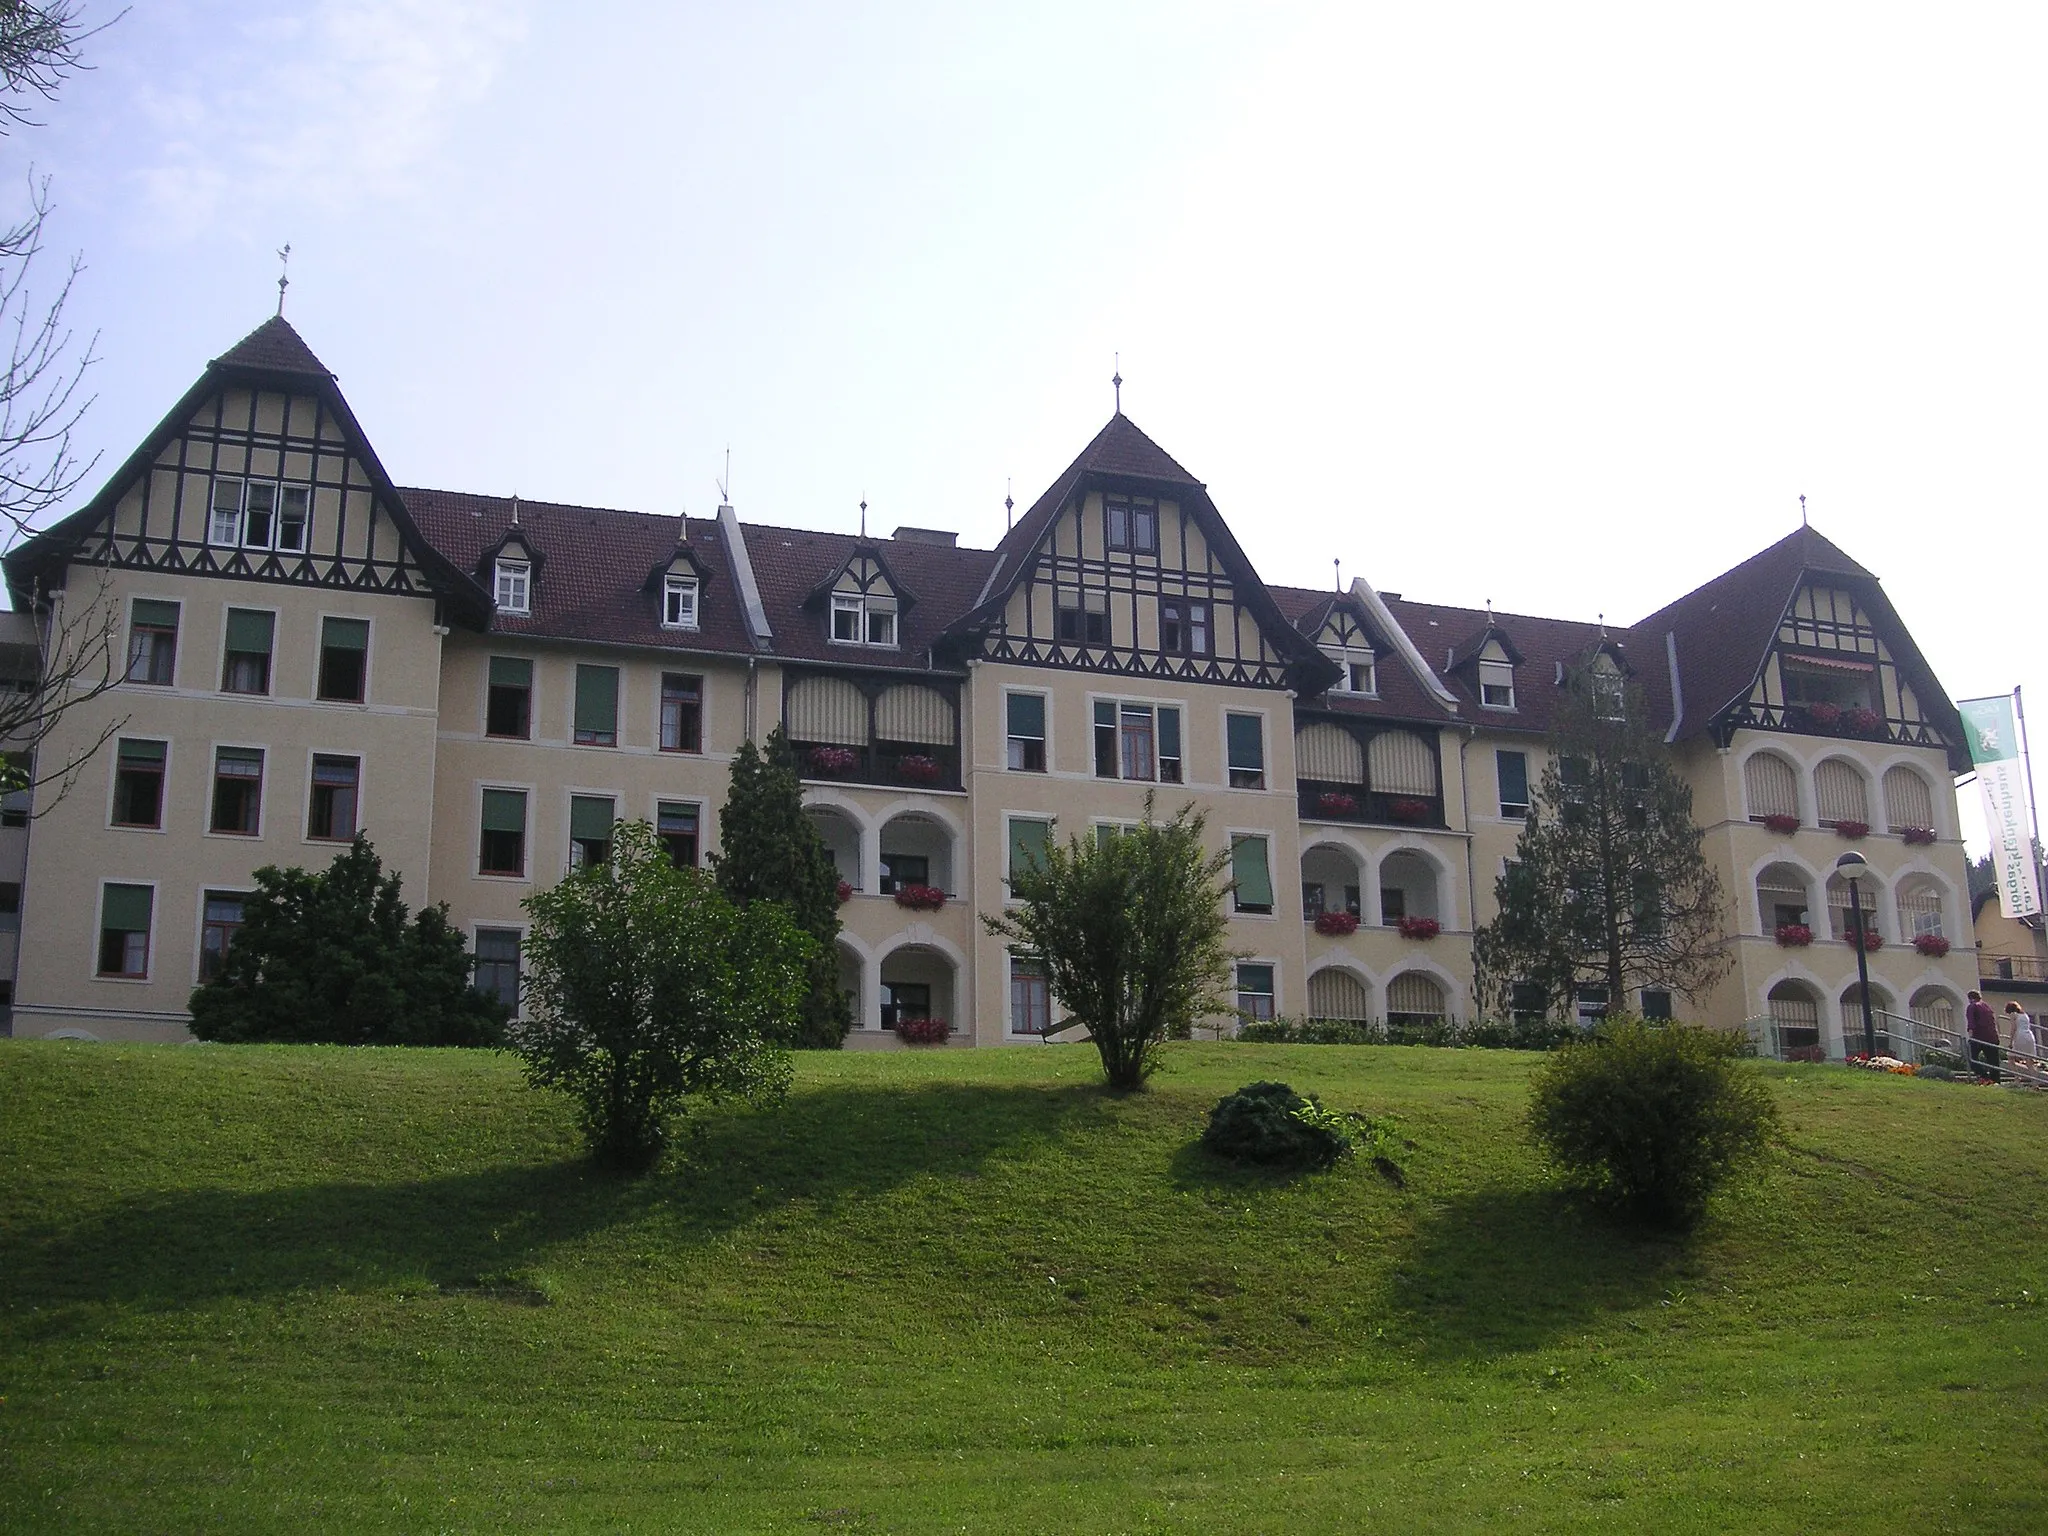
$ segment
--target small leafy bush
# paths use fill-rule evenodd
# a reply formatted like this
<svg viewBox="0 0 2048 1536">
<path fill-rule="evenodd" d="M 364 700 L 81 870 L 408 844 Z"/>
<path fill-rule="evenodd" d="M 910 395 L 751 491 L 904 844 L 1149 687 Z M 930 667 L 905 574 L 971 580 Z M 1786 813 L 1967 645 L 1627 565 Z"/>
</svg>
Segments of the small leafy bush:
<svg viewBox="0 0 2048 1536">
<path fill-rule="evenodd" d="M 1506 1020 L 1482 1019 L 1466 1026 L 1461 1040 L 1464 1045 L 1480 1048 L 1548 1051 L 1584 1038 L 1584 1028 L 1575 1022 L 1543 1018 L 1521 1019 L 1510 1018 Z"/>
<path fill-rule="evenodd" d="M 1225 1097 L 1212 1109 L 1201 1143 L 1211 1152 L 1231 1161 L 1269 1166 L 1328 1168 L 1353 1151 L 1353 1138 L 1344 1117 L 1325 1111 L 1314 1097 L 1300 1095 L 1285 1083 L 1255 1082 Z"/>
<path fill-rule="evenodd" d="M 1775 1106 L 1763 1081 L 1738 1062 L 1747 1041 L 1732 1033 L 1678 1025 L 1654 1027 L 1633 1019 L 1610 1019 L 1593 1038 L 1561 1049 L 1534 1075 L 1528 1124 L 1532 1135 L 1570 1182 L 1631 1220 L 1668 1227 L 1687 1228 L 1700 1218 L 1713 1191 L 1739 1168 L 1759 1157 L 1779 1127 Z"/>
</svg>

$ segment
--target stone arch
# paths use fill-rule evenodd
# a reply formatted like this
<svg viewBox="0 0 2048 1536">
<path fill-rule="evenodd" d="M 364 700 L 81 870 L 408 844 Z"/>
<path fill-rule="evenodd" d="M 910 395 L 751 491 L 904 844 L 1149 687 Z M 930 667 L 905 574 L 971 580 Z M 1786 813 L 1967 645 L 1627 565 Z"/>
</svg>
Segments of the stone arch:
<svg viewBox="0 0 2048 1536">
<path fill-rule="evenodd" d="M 1424 912 L 1409 909 L 1406 916 L 1434 916 L 1447 930 L 1461 927 L 1456 873 L 1448 860 L 1426 841 L 1412 838 L 1398 838 L 1378 850 L 1369 879 L 1373 896 L 1368 921 L 1377 920 L 1380 925 L 1391 926 L 1397 919 L 1389 921 L 1380 895 L 1387 883 L 1387 866 L 1391 862 L 1409 855 L 1428 866 L 1434 909 Z M 1396 865 L 1396 874 L 1406 870 L 1408 866 Z"/>
<path fill-rule="evenodd" d="M 1870 777 L 1861 763 L 1841 755 L 1829 755 L 1816 763 L 1812 772 L 1817 824 L 1829 828 L 1843 822 L 1859 822 L 1867 826 L 1874 825 Z"/>
<path fill-rule="evenodd" d="M 1788 976 L 1775 982 L 1766 990 L 1764 1012 L 1773 1025 L 1778 1057 L 1789 1060 L 1825 1060 L 1826 1050 L 1822 1040 L 1821 989 L 1811 980 Z"/>
<path fill-rule="evenodd" d="M 1794 920 L 1813 927 L 1815 896 L 1820 884 L 1813 871 L 1797 860 L 1778 858 L 1763 864 L 1753 872 L 1751 884 L 1759 933 L 1772 937 L 1783 923 Z"/>
<path fill-rule="evenodd" d="M 1883 770 L 1881 782 L 1885 830 L 1895 832 L 1916 828 L 1937 832 L 1937 799 L 1933 787 L 1916 766 L 1908 763 L 1894 763 Z"/>
<path fill-rule="evenodd" d="M 1306 1014 L 1313 1019 L 1363 1023 L 1372 1016 L 1372 993 L 1369 983 L 1355 967 L 1339 964 L 1326 964 L 1310 972 L 1306 992 Z"/>
<path fill-rule="evenodd" d="M 1789 756 L 1773 747 L 1763 746 L 1748 752 L 1741 765 L 1745 809 L 1748 820 L 1761 822 L 1766 816 L 1785 815 L 1802 818 L 1799 768 Z"/>
</svg>

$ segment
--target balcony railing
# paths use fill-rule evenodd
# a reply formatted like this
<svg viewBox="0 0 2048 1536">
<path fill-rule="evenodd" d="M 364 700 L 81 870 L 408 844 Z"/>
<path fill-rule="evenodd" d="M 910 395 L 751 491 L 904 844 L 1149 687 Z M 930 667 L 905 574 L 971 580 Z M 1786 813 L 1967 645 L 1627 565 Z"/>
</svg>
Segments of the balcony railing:
<svg viewBox="0 0 2048 1536">
<path fill-rule="evenodd" d="M 1446 824 L 1443 797 L 1379 792 L 1358 785 L 1302 780 L 1298 782 L 1299 814 L 1302 819 L 1393 826 L 1412 826 L 1442 829 Z"/>
<path fill-rule="evenodd" d="M 816 742 L 792 741 L 801 778 L 813 781 L 862 783 L 907 788 L 957 791 L 962 788 L 960 750 L 954 747 L 879 742 L 861 748 Z"/>
<path fill-rule="evenodd" d="M 2035 982 L 2048 982 L 2048 961 L 2037 957 L 2020 956 L 1979 955 L 1979 977 L 1988 980 L 2015 980 Z"/>
</svg>

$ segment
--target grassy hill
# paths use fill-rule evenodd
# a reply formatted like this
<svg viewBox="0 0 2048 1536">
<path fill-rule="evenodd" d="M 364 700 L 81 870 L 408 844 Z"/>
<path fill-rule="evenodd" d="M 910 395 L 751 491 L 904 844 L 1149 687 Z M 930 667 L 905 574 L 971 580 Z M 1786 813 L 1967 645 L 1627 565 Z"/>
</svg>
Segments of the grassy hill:
<svg viewBox="0 0 2048 1536">
<path fill-rule="evenodd" d="M 747 1531 L 2020 1531 L 2048 1520 L 2048 1099 L 1818 1068 L 1764 1066 L 1787 1118 L 1789 1144 L 1690 1241 L 1632 1238 L 1585 1219 L 1550 1193 L 1518 1127 L 1531 1056 L 1474 1051 L 1184 1045 L 1146 1095 L 1106 1098 L 1083 1050 L 807 1056 L 782 1113 L 707 1115 L 683 1162 L 649 1181 L 614 1182 L 583 1168 L 563 1105 L 525 1090 L 511 1061 L 483 1054 L 283 1048 L 133 1048 L 0 1042 L 0 1529 L 36 1530 Z M 1405 1190 L 1362 1168 L 1284 1180 L 1225 1171 L 1192 1147 L 1210 1103 L 1260 1076 L 1319 1092 L 1331 1106 L 1397 1114 L 1414 1143 Z"/>
</svg>

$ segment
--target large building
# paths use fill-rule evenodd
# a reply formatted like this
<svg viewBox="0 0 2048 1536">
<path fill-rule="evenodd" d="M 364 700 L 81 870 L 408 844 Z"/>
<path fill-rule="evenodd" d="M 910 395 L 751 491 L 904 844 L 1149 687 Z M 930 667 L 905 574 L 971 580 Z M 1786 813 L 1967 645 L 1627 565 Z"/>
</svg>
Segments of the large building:
<svg viewBox="0 0 2048 1536">
<path fill-rule="evenodd" d="M 1240 1006 L 1249 1012 L 1401 1020 L 1472 1016 L 1471 938 L 1517 839 L 1565 668 L 1590 664 L 1639 684 L 1685 775 L 1728 897 L 1726 982 L 1676 1011 L 1729 1026 L 1767 1015 L 1784 1050 L 1840 1054 L 1856 975 L 1836 857 L 1851 841 L 1868 856 L 1878 1005 L 1948 1019 L 1977 975 L 1952 785 L 1962 739 L 1958 716 L 1870 571 L 1806 528 L 1627 629 L 1408 601 L 1358 580 L 1339 593 L 1262 582 L 1202 484 L 1119 412 L 990 551 L 914 527 L 879 540 L 713 519 L 661 516 L 395 486 L 329 373 L 281 317 L 219 357 L 89 503 L 6 558 L 12 601 L 53 633 L 116 633 L 125 680 L 66 715 L 41 750 L 51 759 L 112 733 L 67 793 L 39 805 L 20 880 L 16 1034 L 179 1040 L 189 993 L 230 942 L 256 867 L 319 864 L 362 828 L 416 901 L 445 902 L 478 953 L 480 984 L 514 995 L 526 897 L 606 849 L 615 820 L 646 817 L 691 862 L 716 848 L 730 756 L 780 722 L 803 754 L 807 806 L 849 887 L 839 959 L 861 1043 L 887 1045 L 898 1017 L 944 1017 L 972 1045 L 1035 1040 L 1057 1021 L 1041 972 L 986 934 L 975 915 L 1002 907 L 1009 860 L 1046 839 L 1198 804 L 1237 878 L 1229 924 Z"/>
</svg>

